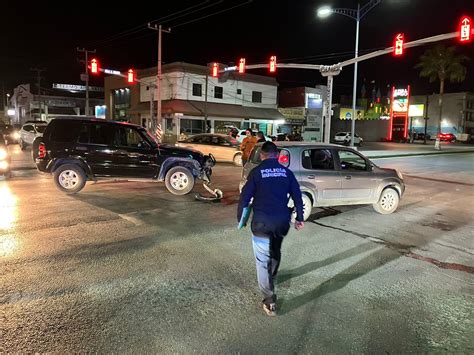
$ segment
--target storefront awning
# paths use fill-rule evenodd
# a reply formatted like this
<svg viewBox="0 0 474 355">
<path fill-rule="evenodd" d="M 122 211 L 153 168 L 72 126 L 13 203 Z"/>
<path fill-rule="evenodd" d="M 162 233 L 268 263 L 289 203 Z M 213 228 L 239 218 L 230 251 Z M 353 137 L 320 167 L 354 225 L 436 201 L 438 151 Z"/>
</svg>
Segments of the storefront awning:
<svg viewBox="0 0 474 355">
<path fill-rule="evenodd" d="M 207 104 L 207 112 L 208 116 L 216 117 L 231 118 L 256 119 L 265 120 L 282 120 L 286 118 L 276 109 L 272 108 L 247 107 L 239 105 L 214 103 L 209 101 Z M 206 108 L 205 102 L 201 101 L 181 100 L 164 100 L 162 103 L 162 112 L 170 114 L 179 113 L 189 116 L 204 116 Z M 146 113 L 150 111 L 150 102 L 142 102 L 128 110 L 131 113 Z"/>
</svg>

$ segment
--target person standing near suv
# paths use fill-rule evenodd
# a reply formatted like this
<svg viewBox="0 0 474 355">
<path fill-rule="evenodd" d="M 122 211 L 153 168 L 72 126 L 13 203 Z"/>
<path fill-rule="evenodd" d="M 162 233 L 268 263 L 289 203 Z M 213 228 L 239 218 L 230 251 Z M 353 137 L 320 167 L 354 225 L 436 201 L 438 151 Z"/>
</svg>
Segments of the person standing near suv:
<svg viewBox="0 0 474 355">
<path fill-rule="evenodd" d="M 268 316 L 276 316 L 276 295 L 274 289 L 274 279 L 277 274 L 281 258 L 281 245 L 289 230 L 292 210 L 288 207 L 289 195 L 293 199 L 296 210 L 295 228 L 299 230 L 304 227 L 303 216 L 303 202 L 300 187 L 293 173 L 278 162 L 278 148 L 273 142 L 267 142 L 262 145 L 260 152 L 261 163 L 251 171 L 241 193 L 237 216 L 240 222 L 245 207 L 249 207 L 252 198 L 253 217 L 251 224 L 253 246 L 256 262 L 258 285 L 264 297 L 261 305 Z"/>
<path fill-rule="evenodd" d="M 246 134 L 246 138 L 244 138 L 240 146 L 240 150 L 242 151 L 242 166 L 246 165 L 245 164 L 249 159 L 252 150 L 256 144 L 257 142 L 257 138 L 252 134 L 252 130 L 250 129 L 246 129 L 245 134 Z"/>
</svg>

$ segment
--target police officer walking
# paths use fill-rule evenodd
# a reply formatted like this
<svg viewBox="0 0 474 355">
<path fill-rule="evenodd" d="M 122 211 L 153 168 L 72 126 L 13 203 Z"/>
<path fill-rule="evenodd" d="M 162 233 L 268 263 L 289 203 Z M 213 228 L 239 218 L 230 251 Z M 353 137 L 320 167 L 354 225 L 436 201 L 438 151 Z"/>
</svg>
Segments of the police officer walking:
<svg viewBox="0 0 474 355">
<path fill-rule="evenodd" d="M 263 296 L 262 306 L 267 315 L 276 316 L 276 302 L 277 298 L 275 293 L 274 280 L 277 274 L 281 258 L 281 245 L 289 230 L 292 210 L 288 207 L 289 195 L 293 199 L 296 210 L 295 228 L 299 230 L 304 227 L 303 216 L 303 204 L 299 185 L 293 173 L 278 162 L 278 148 L 273 142 L 267 142 L 262 145 L 260 152 L 261 164 L 251 171 L 241 193 L 238 209 L 238 220 L 240 221 L 244 208 L 248 207 L 252 198 L 253 218 L 251 224 L 253 248 L 256 262 L 258 284 Z"/>
</svg>

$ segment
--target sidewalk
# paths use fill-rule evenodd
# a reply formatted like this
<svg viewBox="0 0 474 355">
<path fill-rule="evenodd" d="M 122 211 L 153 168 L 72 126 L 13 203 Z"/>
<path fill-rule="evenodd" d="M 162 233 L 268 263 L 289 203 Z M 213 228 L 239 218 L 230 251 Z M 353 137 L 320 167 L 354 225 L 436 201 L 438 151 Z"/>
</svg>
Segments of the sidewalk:
<svg viewBox="0 0 474 355">
<path fill-rule="evenodd" d="M 429 144 L 405 143 L 366 142 L 361 148 L 357 149 L 371 159 L 378 158 L 408 157 L 415 156 L 447 154 L 468 153 L 474 153 L 474 145 L 456 144 L 445 142 L 441 142 L 441 150 L 434 150 L 434 142 L 430 142 Z"/>
</svg>

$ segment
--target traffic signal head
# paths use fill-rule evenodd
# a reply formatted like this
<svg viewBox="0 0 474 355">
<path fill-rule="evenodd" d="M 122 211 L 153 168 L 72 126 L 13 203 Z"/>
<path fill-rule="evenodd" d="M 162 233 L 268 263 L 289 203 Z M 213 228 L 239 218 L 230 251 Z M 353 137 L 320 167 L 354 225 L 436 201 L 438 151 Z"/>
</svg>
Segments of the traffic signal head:
<svg viewBox="0 0 474 355">
<path fill-rule="evenodd" d="M 214 62 L 213 64 L 212 62 L 211 69 L 211 76 L 214 77 L 218 77 L 219 67 L 218 68 L 218 63 Z"/>
<path fill-rule="evenodd" d="M 99 72 L 99 64 L 97 60 L 98 59 L 93 58 L 91 61 L 90 70 L 91 68 L 91 73 L 94 74 L 98 74 Z"/>
<path fill-rule="evenodd" d="M 130 83 L 134 83 L 135 81 L 135 74 L 133 70 L 134 69 L 129 69 L 127 76 L 127 82 Z"/>
<path fill-rule="evenodd" d="M 471 19 L 467 16 L 463 16 L 461 19 L 459 27 L 459 41 L 462 43 L 467 43 L 471 41 L 472 37 L 472 33 Z"/>
<path fill-rule="evenodd" d="M 403 55 L 404 49 L 404 34 L 402 33 L 400 33 L 395 36 L 394 45 L 394 54 L 395 56 L 399 56 Z"/>
<path fill-rule="evenodd" d="M 238 70 L 241 74 L 245 73 L 245 58 L 241 58 L 239 62 Z"/>
<path fill-rule="evenodd" d="M 269 67 L 269 71 L 273 73 L 276 72 L 276 56 L 274 55 L 270 57 Z"/>
</svg>

